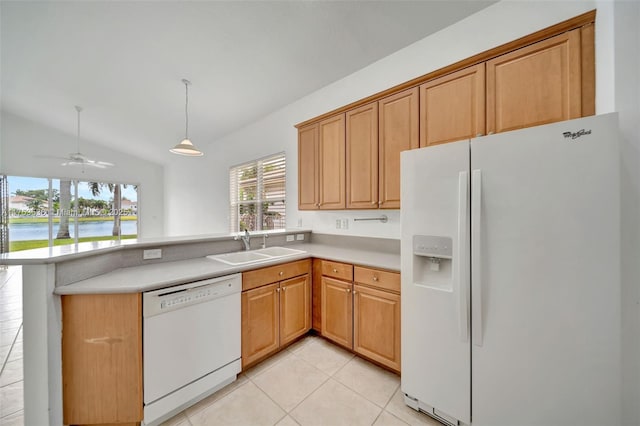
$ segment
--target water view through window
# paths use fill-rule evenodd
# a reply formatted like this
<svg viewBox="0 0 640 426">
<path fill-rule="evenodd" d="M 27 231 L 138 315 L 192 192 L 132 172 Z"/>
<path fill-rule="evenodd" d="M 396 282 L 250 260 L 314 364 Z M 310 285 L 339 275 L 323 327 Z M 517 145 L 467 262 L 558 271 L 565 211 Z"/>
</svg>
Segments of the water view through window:
<svg viewBox="0 0 640 426">
<path fill-rule="evenodd" d="M 10 251 L 16 251 L 58 245 L 71 244 L 79 242 L 136 238 L 138 225 L 137 185 L 71 180 L 8 176 L 6 179 L 8 196 L 2 199 L 2 203 L 8 205 L 8 235 L 8 246 Z"/>
</svg>

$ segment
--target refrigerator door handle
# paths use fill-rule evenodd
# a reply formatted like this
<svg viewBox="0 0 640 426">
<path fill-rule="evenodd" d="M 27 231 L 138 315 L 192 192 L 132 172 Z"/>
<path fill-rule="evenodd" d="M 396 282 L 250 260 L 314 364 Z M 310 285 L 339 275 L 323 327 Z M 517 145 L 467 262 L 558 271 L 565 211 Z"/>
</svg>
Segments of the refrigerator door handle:
<svg viewBox="0 0 640 426">
<path fill-rule="evenodd" d="M 469 176 L 468 171 L 460 171 L 459 176 L 458 199 L 458 229 L 456 283 L 458 288 L 459 306 L 459 337 L 462 342 L 467 342 L 469 334 L 469 322 L 468 313 L 469 309 L 468 300 L 469 283 L 468 262 L 469 262 L 468 255 L 469 251 L 468 242 L 469 207 L 468 206 L 469 194 L 468 190 L 469 182 Z"/>
<path fill-rule="evenodd" d="M 482 235 L 481 230 L 482 194 L 482 173 L 480 169 L 472 170 L 471 191 L 471 263 L 472 315 L 471 320 L 473 345 L 482 346 L 483 342 L 482 311 L 482 282 L 481 259 L 481 239 Z"/>
</svg>

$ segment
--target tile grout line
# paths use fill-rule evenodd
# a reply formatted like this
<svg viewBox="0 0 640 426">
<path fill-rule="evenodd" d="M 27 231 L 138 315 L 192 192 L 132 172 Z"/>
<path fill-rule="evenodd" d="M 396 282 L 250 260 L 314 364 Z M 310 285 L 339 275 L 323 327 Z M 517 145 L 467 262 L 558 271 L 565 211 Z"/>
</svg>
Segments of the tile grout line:
<svg viewBox="0 0 640 426">
<path fill-rule="evenodd" d="M 332 377 L 321 371 L 314 366 L 311 365 L 301 358 L 296 356 L 296 358 L 309 365 L 313 368 L 319 371 L 327 377 L 322 383 L 301 401 L 288 411 L 283 407 L 281 406 L 266 393 L 257 383 L 253 382 L 252 378 L 248 378 L 256 387 L 270 399 L 273 403 L 284 411 L 285 415 L 278 422 L 287 416 L 301 404 L 310 396 L 314 393 L 328 381 Z M 288 357 L 285 357 L 268 369 L 275 367 L 278 364 Z M 269 370 L 265 370 L 265 371 L 259 374 L 256 378 L 262 374 Z M 295 355 L 294 353 L 290 353 L 290 355 Z M 294 421 L 299 424 L 295 419 Z"/>
<path fill-rule="evenodd" d="M 0 424 L 1 424 L 3 419 L 5 419 L 10 416 L 12 416 L 24 410 L 23 406 L 22 408 L 20 408 L 15 411 L 8 414 L 4 415 L 1 417 L 0 418 Z"/>
<path fill-rule="evenodd" d="M 19 334 L 22 329 L 22 321 L 20 325 L 20 326 L 17 330 L 16 334 L 11 344 L 11 346 L 4 360 L 0 369 L 0 378 L 1 376 L 4 371 L 9 358 L 13 350 Z"/>
</svg>

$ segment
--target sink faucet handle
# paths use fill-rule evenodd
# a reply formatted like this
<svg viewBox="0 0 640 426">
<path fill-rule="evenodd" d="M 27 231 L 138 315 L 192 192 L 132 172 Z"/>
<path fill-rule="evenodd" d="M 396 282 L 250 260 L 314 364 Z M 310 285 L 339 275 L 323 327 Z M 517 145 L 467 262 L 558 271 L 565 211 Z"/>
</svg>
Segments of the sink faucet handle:
<svg viewBox="0 0 640 426">
<path fill-rule="evenodd" d="M 266 239 L 270 236 L 267 234 L 263 234 L 262 237 L 263 235 L 262 249 L 266 248 Z"/>
</svg>

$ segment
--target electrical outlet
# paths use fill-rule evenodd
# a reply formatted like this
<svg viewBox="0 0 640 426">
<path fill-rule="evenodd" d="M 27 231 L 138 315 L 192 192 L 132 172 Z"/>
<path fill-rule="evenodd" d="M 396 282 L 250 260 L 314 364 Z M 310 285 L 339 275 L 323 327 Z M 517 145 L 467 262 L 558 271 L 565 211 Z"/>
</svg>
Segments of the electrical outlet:
<svg viewBox="0 0 640 426">
<path fill-rule="evenodd" d="M 143 250 L 143 260 L 158 259 L 162 258 L 162 249 L 151 249 L 147 250 Z"/>
<path fill-rule="evenodd" d="M 304 239 L 304 234 L 296 234 L 296 240 L 299 241 L 303 241 Z"/>
<path fill-rule="evenodd" d="M 295 241 L 294 240 L 294 235 L 287 235 L 286 237 L 286 241 L 289 242 Z"/>
<path fill-rule="evenodd" d="M 341 226 L 341 222 L 342 224 L 341 219 L 336 219 L 336 229 L 341 229 L 342 225 Z"/>
<path fill-rule="evenodd" d="M 349 224 L 348 221 L 350 221 L 346 218 L 344 219 L 342 219 L 342 229 L 347 229 L 349 228 Z"/>
</svg>

